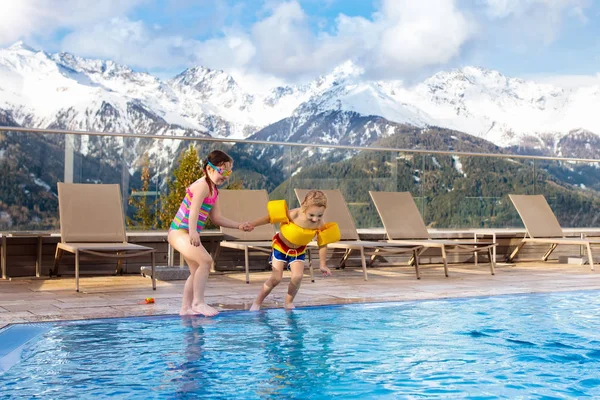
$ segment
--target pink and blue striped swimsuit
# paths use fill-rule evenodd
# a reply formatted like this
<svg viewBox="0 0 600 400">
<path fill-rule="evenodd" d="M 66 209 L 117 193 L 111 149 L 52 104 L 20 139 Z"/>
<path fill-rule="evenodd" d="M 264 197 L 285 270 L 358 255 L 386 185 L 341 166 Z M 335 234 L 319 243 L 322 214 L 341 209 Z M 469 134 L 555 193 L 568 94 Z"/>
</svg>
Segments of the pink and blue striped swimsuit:
<svg viewBox="0 0 600 400">
<path fill-rule="evenodd" d="M 174 219 L 171 224 L 170 229 L 184 229 L 189 231 L 189 216 L 193 195 L 188 186 L 186 190 L 186 195 L 182 202 L 180 207 Z M 209 214 L 217 199 L 218 195 L 218 191 L 215 186 L 213 189 L 213 195 L 208 197 L 204 198 L 198 215 L 197 224 L 197 231 L 200 232 L 204 227 Z"/>
</svg>

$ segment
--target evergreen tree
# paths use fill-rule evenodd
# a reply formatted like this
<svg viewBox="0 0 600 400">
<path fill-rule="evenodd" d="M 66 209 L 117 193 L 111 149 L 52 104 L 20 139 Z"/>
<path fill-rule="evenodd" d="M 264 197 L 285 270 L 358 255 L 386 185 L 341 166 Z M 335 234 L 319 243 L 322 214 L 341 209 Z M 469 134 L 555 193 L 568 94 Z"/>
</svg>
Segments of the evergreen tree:
<svg viewBox="0 0 600 400">
<path fill-rule="evenodd" d="M 167 182 L 167 193 L 161 196 L 161 209 L 159 212 L 160 229 L 168 229 L 180 205 L 186 194 L 186 188 L 198 179 L 203 176 L 203 171 L 200 164 L 200 160 L 196 149 L 192 144 L 188 149 L 182 153 L 179 159 L 179 164 L 173 172 L 174 179 Z"/>
<path fill-rule="evenodd" d="M 143 229 L 152 229 L 156 227 L 156 213 L 155 208 L 157 201 L 149 203 L 147 198 L 147 194 L 149 190 L 151 177 L 149 156 L 145 153 L 142 160 L 142 172 L 141 177 L 142 185 L 140 191 L 140 196 L 134 198 L 133 192 L 129 199 L 128 204 L 136 208 L 133 218 L 127 218 L 127 222 L 128 226 L 134 226 Z"/>
</svg>

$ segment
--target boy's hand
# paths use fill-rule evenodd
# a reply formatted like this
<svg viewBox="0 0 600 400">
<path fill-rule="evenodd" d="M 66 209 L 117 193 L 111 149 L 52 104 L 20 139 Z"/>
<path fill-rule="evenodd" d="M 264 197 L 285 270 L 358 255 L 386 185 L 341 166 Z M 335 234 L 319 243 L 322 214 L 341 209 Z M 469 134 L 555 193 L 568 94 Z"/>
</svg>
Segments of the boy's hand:
<svg viewBox="0 0 600 400">
<path fill-rule="evenodd" d="M 331 271 L 327 266 L 320 266 L 319 268 L 322 273 L 322 274 L 324 277 L 333 275 L 332 274 Z"/>
<path fill-rule="evenodd" d="M 239 224 L 241 225 L 237 228 L 246 232 L 249 232 L 253 230 L 254 228 L 254 226 L 249 222 L 245 222 L 241 224 Z"/>
</svg>

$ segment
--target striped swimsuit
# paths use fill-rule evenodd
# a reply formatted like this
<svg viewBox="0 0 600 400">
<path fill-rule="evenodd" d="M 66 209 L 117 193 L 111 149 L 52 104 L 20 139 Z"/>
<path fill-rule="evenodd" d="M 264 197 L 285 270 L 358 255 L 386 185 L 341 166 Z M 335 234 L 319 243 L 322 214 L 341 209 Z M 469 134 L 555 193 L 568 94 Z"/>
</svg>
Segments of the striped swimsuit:
<svg viewBox="0 0 600 400">
<path fill-rule="evenodd" d="M 170 229 L 180 229 L 189 230 L 189 216 L 193 195 L 188 186 L 186 190 L 186 195 L 182 202 L 180 207 L 174 219 L 171 224 Z M 218 195 L 218 191 L 216 187 L 214 187 L 212 196 L 204 198 L 198 215 L 197 224 L 197 231 L 200 232 L 204 227 L 209 214 L 217 199 Z"/>
</svg>

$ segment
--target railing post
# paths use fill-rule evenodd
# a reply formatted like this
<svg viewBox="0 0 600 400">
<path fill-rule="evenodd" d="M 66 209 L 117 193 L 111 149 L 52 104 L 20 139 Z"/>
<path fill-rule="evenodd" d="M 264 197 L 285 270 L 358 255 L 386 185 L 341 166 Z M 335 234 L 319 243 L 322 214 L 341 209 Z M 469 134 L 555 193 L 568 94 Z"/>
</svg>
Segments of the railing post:
<svg viewBox="0 0 600 400">
<path fill-rule="evenodd" d="M 123 194 L 122 199 L 122 205 L 123 211 L 125 216 L 127 216 L 128 202 L 130 196 L 129 189 L 129 185 L 130 177 L 127 158 L 127 138 L 123 136 L 122 141 L 122 157 L 121 180 L 121 190 Z"/>
<path fill-rule="evenodd" d="M 73 183 L 73 176 L 74 154 L 74 135 L 68 133 L 65 137 L 64 160 L 64 172 L 63 183 Z"/>
</svg>

